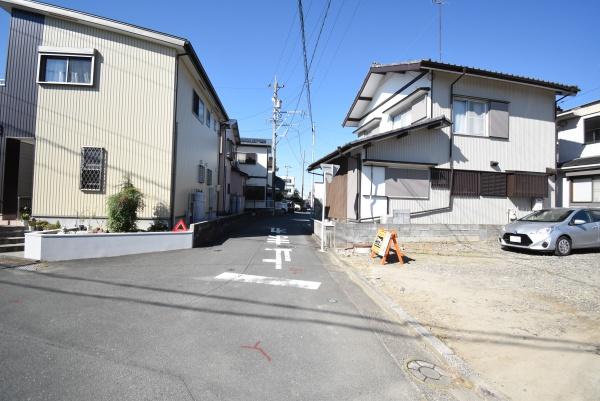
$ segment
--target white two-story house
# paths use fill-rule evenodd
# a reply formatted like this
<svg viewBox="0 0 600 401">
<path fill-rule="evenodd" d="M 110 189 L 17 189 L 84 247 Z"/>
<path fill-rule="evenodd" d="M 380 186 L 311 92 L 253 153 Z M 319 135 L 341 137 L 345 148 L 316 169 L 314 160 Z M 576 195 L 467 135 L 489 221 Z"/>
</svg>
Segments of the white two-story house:
<svg viewBox="0 0 600 401">
<path fill-rule="evenodd" d="M 600 207 L 600 99 L 559 113 L 557 117 L 557 122 L 559 145 L 560 196 L 558 198 L 561 206 L 568 207 L 587 206 Z"/>
<path fill-rule="evenodd" d="M 240 143 L 237 147 L 237 153 L 236 157 L 240 171 L 246 174 L 246 180 L 244 193 L 246 209 L 264 209 L 273 207 L 272 198 L 272 164 L 271 139 L 255 138 L 246 138 L 242 137 Z"/>
<path fill-rule="evenodd" d="M 553 206 L 555 197 L 556 151 L 555 102 L 557 95 L 572 95 L 578 91 L 578 87 L 508 74 L 426 60 L 371 66 L 343 122 L 343 127 L 353 127 L 357 139 L 338 148 L 309 166 L 309 170 L 317 169 L 323 163 L 337 164 L 341 168 L 332 183 L 327 185 L 327 212 L 329 218 L 356 221 L 376 219 L 399 212 L 409 215 L 413 223 L 452 224 L 504 224 L 513 216 L 522 215 L 537 207 Z"/>
<path fill-rule="evenodd" d="M 0 186 L 3 218 L 14 218 L 23 199 L 30 198 L 33 217 L 70 226 L 86 221 L 101 222 L 107 217 L 106 206 L 107 197 L 116 192 L 125 176 L 144 194 L 146 206 L 140 215 L 140 228 L 157 218 L 171 224 L 181 218 L 200 220 L 215 217 L 218 209 L 219 185 L 219 156 L 225 130 L 231 122 L 191 43 L 186 39 L 117 21 L 39 2 L 22 0 L 0 0 L 0 12 L 10 13 L 10 35 L 6 76 L 0 87 Z"/>
</svg>

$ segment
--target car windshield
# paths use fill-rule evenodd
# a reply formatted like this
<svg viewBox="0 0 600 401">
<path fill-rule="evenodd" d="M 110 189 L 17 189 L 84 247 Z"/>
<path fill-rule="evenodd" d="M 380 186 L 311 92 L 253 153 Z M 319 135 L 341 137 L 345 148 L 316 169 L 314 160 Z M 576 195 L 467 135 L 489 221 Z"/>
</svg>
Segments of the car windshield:
<svg viewBox="0 0 600 401">
<path fill-rule="evenodd" d="M 537 211 L 526 216 L 520 219 L 520 221 L 543 222 L 560 222 L 566 219 L 574 210 L 568 209 L 569 210 L 561 209 L 550 209 L 548 210 L 543 210 Z"/>
</svg>

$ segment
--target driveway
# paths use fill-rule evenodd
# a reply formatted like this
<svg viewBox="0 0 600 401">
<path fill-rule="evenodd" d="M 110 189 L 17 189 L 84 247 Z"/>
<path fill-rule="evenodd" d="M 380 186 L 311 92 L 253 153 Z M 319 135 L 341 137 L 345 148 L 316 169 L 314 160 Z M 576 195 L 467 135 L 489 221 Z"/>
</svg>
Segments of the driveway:
<svg viewBox="0 0 600 401">
<path fill-rule="evenodd" d="M 476 399 L 410 330 L 385 315 L 327 256 L 317 251 L 318 245 L 310 238 L 311 224 L 306 215 L 296 214 L 287 217 L 257 219 L 224 243 L 214 247 L 144 255 L 44 264 L 33 267 L 0 269 L 0 399 L 5 400 L 347 400 L 428 400 Z M 414 359 L 438 364 L 446 376 L 425 382 L 410 373 L 407 364 Z"/>
</svg>

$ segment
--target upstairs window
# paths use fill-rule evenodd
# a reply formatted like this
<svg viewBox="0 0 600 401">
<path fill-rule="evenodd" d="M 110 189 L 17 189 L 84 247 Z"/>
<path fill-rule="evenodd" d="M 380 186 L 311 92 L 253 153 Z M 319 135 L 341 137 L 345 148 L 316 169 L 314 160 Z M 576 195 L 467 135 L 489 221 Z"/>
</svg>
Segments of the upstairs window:
<svg viewBox="0 0 600 401">
<path fill-rule="evenodd" d="M 585 134 L 584 143 L 587 144 L 600 143 L 600 117 L 592 117 L 594 118 L 589 118 L 584 121 L 584 126 Z"/>
<path fill-rule="evenodd" d="M 453 113 L 454 133 L 461 134 L 479 136 L 486 136 L 488 102 L 469 99 L 455 99 L 453 102 Z"/>
<path fill-rule="evenodd" d="M 85 50 L 80 53 L 68 53 L 58 50 L 50 52 L 40 51 L 39 58 L 39 70 L 38 83 L 51 84 L 62 84 L 71 85 L 92 86 L 94 82 L 94 71 L 95 59 L 93 50 Z"/>
<path fill-rule="evenodd" d="M 211 169 L 207 169 L 206 172 L 206 183 L 208 186 L 212 186 L 212 171 Z"/>
<path fill-rule="evenodd" d="M 204 123 L 205 119 L 205 106 L 204 102 L 200 99 L 199 95 L 194 91 L 193 90 L 193 95 L 192 110 L 194 115 L 196 115 L 200 121 Z"/>
<path fill-rule="evenodd" d="M 103 187 L 104 170 L 105 162 L 105 152 L 103 148 L 93 147 L 83 147 L 81 153 L 80 187 L 81 191 L 93 191 L 97 192 L 102 191 Z"/>
<path fill-rule="evenodd" d="M 207 110 L 206 113 L 206 125 L 210 128 L 212 124 L 211 123 L 211 116 L 212 118 L 210 110 Z"/>
<path fill-rule="evenodd" d="M 237 155 L 237 159 L 240 164 L 248 164 L 255 165 L 257 162 L 257 154 L 255 153 L 238 153 Z"/>
<path fill-rule="evenodd" d="M 412 123 L 411 113 L 411 109 L 409 108 L 392 117 L 393 126 L 395 129 L 398 128 L 402 128 L 408 126 Z"/>
</svg>

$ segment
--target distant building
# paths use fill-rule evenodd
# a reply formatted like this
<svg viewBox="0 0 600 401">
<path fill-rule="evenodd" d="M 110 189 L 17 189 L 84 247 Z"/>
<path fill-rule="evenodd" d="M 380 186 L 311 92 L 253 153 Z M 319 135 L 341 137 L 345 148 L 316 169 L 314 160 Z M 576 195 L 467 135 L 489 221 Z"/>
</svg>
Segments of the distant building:
<svg viewBox="0 0 600 401">
<path fill-rule="evenodd" d="M 559 113 L 557 117 L 557 123 L 559 147 L 559 194 L 558 198 L 560 207 L 583 207 L 587 206 L 600 207 L 600 99 Z"/>
<path fill-rule="evenodd" d="M 244 193 L 245 197 L 245 209 L 259 209 L 272 207 L 271 175 L 272 173 L 271 140 L 259 138 L 241 138 L 240 143 L 237 147 L 237 153 L 236 158 L 240 170 L 247 175 L 246 180 L 246 185 Z"/>
<path fill-rule="evenodd" d="M 295 184 L 295 177 L 293 176 L 282 176 L 281 178 L 284 180 L 285 184 L 284 191 L 284 195 L 287 197 L 291 197 L 296 189 Z"/>
<path fill-rule="evenodd" d="M 549 207 L 555 205 L 556 141 L 555 108 L 556 96 L 573 95 L 580 91 L 577 87 L 533 78 L 428 60 L 419 60 L 409 62 L 371 66 L 344 119 L 343 126 L 354 128 L 355 140 L 339 146 L 309 166 L 309 170 L 315 170 L 323 163 L 339 164 L 340 170 L 327 187 L 327 214 L 331 219 L 361 221 L 393 215 L 395 211 L 410 214 L 411 222 L 425 224 L 504 224 L 514 215 L 523 215 L 538 207 Z"/>
</svg>

